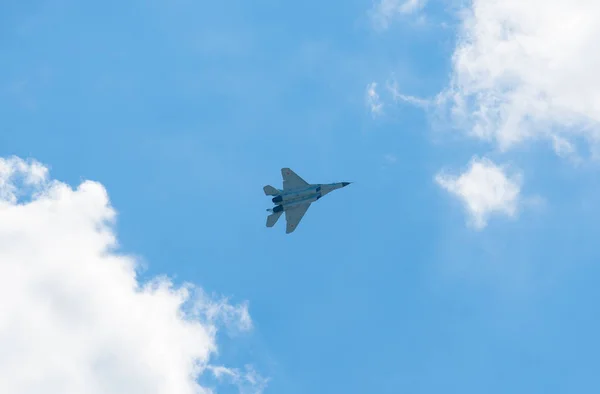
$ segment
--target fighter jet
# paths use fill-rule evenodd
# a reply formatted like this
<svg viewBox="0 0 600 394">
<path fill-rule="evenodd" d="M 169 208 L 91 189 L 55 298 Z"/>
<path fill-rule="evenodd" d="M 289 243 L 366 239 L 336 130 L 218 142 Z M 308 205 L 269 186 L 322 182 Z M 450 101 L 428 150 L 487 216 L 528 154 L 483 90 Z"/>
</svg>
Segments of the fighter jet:
<svg viewBox="0 0 600 394">
<path fill-rule="evenodd" d="M 283 191 L 269 185 L 263 187 L 265 195 L 269 196 L 273 196 L 272 201 L 276 207 L 266 210 L 272 214 L 267 217 L 266 226 L 273 227 L 277 222 L 280 216 L 285 212 L 287 225 L 286 228 L 286 235 L 295 230 L 312 203 L 334 190 L 342 188 L 350 184 L 352 182 L 345 182 L 325 184 L 309 184 L 289 168 L 282 168 L 281 172 L 283 180 Z"/>
</svg>

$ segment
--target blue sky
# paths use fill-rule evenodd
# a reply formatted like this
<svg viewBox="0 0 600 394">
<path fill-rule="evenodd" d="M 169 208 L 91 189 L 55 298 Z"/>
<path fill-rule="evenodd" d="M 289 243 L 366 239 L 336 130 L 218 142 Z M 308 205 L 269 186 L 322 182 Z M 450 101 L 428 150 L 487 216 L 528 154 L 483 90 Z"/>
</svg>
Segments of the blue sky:
<svg viewBox="0 0 600 394">
<path fill-rule="evenodd" d="M 219 2 L 168 1 L 164 0 L 92 3 L 39 0 L 0 5 L 0 155 L 35 159 L 50 167 L 51 176 L 75 187 L 86 178 L 103 184 L 118 215 L 116 229 L 121 249 L 138 256 L 146 264 L 139 280 L 166 273 L 177 283 L 190 282 L 238 302 L 248 301 L 254 327 L 248 334 L 220 337 L 217 363 L 239 366 L 250 364 L 270 382 L 264 393 L 547 393 L 593 392 L 599 389 L 596 376 L 599 320 L 593 314 L 597 297 L 597 168 L 587 160 L 578 166 L 556 154 L 546 139 L 534 139 L 510 149 L 498 148 L 497 138 L 479 139 L 453 129 L 420 107 L 393 100 L 384 86 L 394 79 L 404 94 L 430 100 L 446 89 L 456 72 L 452 62 L 460 20 L 451 4 L 434 1 L 411 13 L 395 13 L 388 28 L 377 28 L 370 17 L 373 3 L 366 0 L 288 3 L 262 0 Z M 455 175 L 465 171 L 474 154 L 509 166 L 522 175 L 517 213 L 492 215 L 481 229 L 469 225 L 465 202 L 443 189 L 434 179 L 444 169 Z M 282 223 L 270 230 L 264 226 L 269 200 L 262 193 L 263 184 L 281 185 L 280 167 L 290 167 L 309 182 L 356 182 L 313 205 L 295 233 L 286 237 Z M 366 100 L 368 84 L 376 82 L 384 112 L 373 114 Z"/>
</svg>

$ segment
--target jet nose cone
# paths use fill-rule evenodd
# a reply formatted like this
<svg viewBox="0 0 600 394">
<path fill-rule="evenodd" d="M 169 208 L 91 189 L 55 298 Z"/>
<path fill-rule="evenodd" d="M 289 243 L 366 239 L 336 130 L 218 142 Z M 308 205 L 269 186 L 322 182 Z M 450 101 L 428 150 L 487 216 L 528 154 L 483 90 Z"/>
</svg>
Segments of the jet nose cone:
<svg viewBox="0 0 600 394">
<path fill-rule="evenodd" d="M 342 182 L 342 187 L 344 187 L 352 183 L 353 182 Z"/>
</svg>

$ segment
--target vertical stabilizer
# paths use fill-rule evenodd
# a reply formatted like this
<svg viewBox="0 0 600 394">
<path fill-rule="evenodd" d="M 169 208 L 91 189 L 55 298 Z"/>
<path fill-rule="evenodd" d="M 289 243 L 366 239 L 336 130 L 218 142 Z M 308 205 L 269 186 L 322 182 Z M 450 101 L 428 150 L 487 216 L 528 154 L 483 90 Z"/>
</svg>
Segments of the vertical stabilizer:
<svg viewBox="0 0 600 394">
<path fill-rule="evenodd" d="M 268 185 L 267 185 L 263 188 L 265 195 L 270 196 L 268 195 L 275 196 L 281 193 L 280 192 L 280 191 L 272 186 Z"/>
<path fill-rule="evenodd" d="M 283 211 L 279 211 L 271 214 L 267 218 L 266 226 L 269 227 L 273 227 L 277 222 L 281 215 L 282 215 Z"/>
</svg>

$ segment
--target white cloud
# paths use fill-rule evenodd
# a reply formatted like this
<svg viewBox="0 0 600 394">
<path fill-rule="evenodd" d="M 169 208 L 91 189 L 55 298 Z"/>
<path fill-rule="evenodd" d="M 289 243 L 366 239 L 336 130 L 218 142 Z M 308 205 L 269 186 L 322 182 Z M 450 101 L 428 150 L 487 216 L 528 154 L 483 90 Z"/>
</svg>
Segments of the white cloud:
<svg viewBox="0 0 600 394">
<path fill-rule="evenodd" d="M 383 104 L 377 92 L 377 83 L 373 82 L 368 84 L 366 90 L 366 103 L 369 108 L 371 112 L 374 116 L 379 115 L 382 113 Z"/>
<path fill-rule="evenodd" d="M 470 217 L 470 224 L 479 229 L 486 227 L 489 217 L 494 214 L 502 214 L 512 217 L 516 215 L 520 197 L 521 178 L 520 174 L 507 176 L 504 168 L 498 166 L 486 158 L 479 159 L 475 157 L 471 161 L 468 170 L 459 176 L 440 173 L 435 177 L 435 181 L 443 188 L 461 200 L 465 206 Z"/>
<path fill-rule="evenodd" d="M 453 60 L 453 76 L 451 86 L 442 96 L 451 102 L 456 120 L 478 138 L 496 142 L 503 151 L 528 139 L 549 138 L 558 154 L 573 153 L 573 141 L 581 138 L 588 141 L 594 152 L 600 137 L 600 53 L 597 48 L 600 37 L 600 2 L 596 0 L 503 0 L 473 0 L 470 9 L 465 10 L 462 28 Z"/>
<path fill-rule="evenodd" d="M 57 394 L 103 393 L 120 394 L 197 394 L 211 392 L 195 380 L 207 371 L 212 373 L 211 358 L 217 350 L 216 333 L 222 322 L 238 330 L 252 327 L 246 304 L 232 306 L 222 300 L 214 300 L 192 285 L 176 287 L 166 278 L 157 278 L 142 284 L 136 278 L 136 260 L 116 252 L 116 237 L 112 228 L 115 215 L 105 190 L 99 183 L 86 181 L 74 189 L 63 183 L 48 179 L 48 170 L 38 163 L 12 158 L 0 160 L 0 300 L 0 380 L 3 392 L 18 394 L 40 393 Z M 237 377 L 234 381 L 252 389 L 244 392 L 259 393 L 266 382 L 254 374 L 222 369 Z"/>
<path fill-rule="evenodd" d="M 388 28 L 391 20 L 398 14 L 408 14 L 413 13 L 421 9 L 427 0 L 380 0 L 371 11 L 371 17 L 376 26 L 382 29 Z"/>
<path fill-rule="evenodd" d="M 573 144 L 564 138 L 560 137 L 561 136 L 553 135 L 552 138 L 553 147 L 556 154 L 562 157 L 572 157 L 576 155 L 576 149 Z"/>
<path fill-rule="evenodd" d="M 236 385 L 240 390 L 240 394 L 253 394 L 260 392 L 266 388 L 268 381 L 259 375 L 251 365 L 245 365 L 245 371 L 223 367 L 221 366 L 210 367 L 211 370 L 217 378 L 222 381 L 224 380 L 228 380 Z"/>
<path fill-rule="evenodd" d="M 426 109 L 431 105 L 431 101 L 426 99 L 419 98 L 415 96 L 407 95 L 400 92 L 396 79 L 391 79 L 393 80 L 388 81 L 386 85 L 387 89 L 392 95 L 394 101 L 401 101 L 421 108 Z"/>
</svg>

